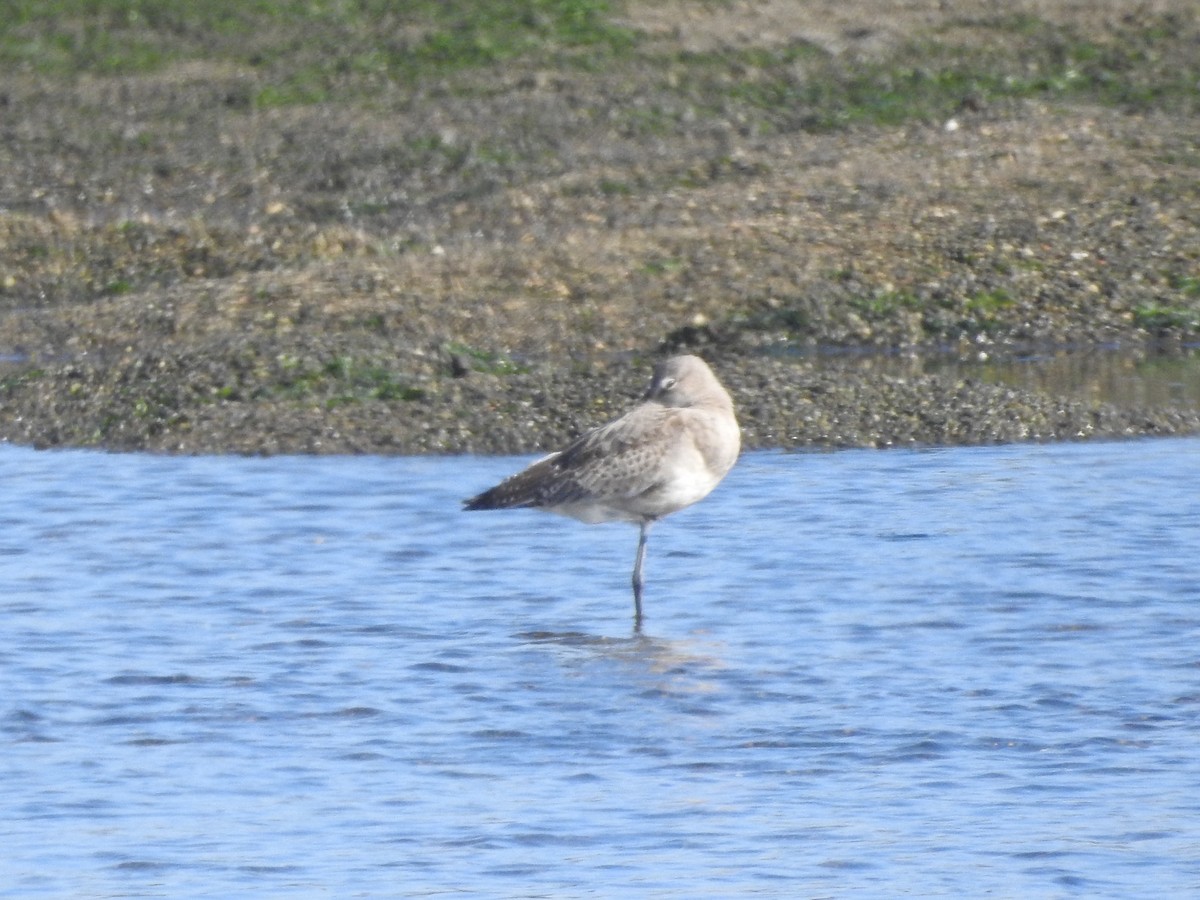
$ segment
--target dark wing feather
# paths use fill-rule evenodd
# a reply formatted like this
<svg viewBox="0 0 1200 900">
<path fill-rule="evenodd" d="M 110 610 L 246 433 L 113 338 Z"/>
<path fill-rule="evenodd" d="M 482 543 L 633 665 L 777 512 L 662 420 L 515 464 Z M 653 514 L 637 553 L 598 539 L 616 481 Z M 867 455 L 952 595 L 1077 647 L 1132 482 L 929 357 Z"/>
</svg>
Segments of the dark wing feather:
<svg viewBox="0 0 1200 900">
<path fill-rule="evenodd" d="M 656 486 L 659 478 L 659 464 L 670 438 L 681 426 L 675 411 L 656 404 L 645 404 L 609 424 L 586 433 L 560 452 L 552 454 L 466 502 L 466 510 L 559 506 L 575 502 L 610 497 L 634 497 Z"/>
</svg>

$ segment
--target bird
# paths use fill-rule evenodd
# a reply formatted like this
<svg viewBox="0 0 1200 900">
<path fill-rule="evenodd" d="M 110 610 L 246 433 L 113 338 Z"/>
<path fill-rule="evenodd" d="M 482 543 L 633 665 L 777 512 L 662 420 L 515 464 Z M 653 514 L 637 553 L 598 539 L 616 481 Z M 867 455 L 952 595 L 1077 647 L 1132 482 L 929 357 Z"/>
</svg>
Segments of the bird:
<svg viewBox="0 0 1200 900">
<path fill-rule="evenodd" d="M 740 451 L 740 431 L 731 397 L 705 361 L 694 355 L 677 355 L 657 363 L 640 403 L 615 420 L 584 433 L 561 450 L 550 453 L 495 486 L 464 501 L 465 511 L 532 508 L 563 515 L 591 524 L 616 520 L 639 525 L 639 539 L 632 576 L 635 630 L 640 630 L 643 619 L 644 564 L 649 529 L 655 522 L 706 497 L 734 466 Z"/>
</svg>

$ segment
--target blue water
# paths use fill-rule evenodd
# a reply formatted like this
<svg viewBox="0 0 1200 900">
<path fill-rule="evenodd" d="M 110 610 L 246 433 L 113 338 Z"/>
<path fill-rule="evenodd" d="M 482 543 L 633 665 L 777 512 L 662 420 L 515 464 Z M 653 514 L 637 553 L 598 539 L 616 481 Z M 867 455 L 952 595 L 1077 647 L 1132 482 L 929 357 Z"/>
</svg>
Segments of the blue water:
<svg viewBox="0 0 1200 900">
<path fill-rule="evenodd" d="M 532 512 L 461 513 L 457 502 L 525 462 L 482 458 L 177 458 L 0 448 L 0 686 L 0 894 L 7 897 L 373 897 L 451 895 L 498 897 L 1072 897 L 1200 897 L 1200 439 L 1120 443 L 819 454 L 748 454 L 711 498 L 655 527 L 649 544 L 645 631 L 634 635 L 628 581 L 637 534 L 630 526 L 589 526 Z"/>
</svg>

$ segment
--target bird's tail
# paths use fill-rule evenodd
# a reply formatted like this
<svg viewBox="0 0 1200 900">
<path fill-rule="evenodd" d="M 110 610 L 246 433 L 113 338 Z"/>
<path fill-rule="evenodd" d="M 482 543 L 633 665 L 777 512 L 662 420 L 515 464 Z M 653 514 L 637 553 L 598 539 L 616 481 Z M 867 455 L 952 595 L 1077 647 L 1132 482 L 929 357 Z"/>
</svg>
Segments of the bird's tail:
<svg viewBox="0 0 1200 900">
<path fill-rule="evenodd" d="M 520 472 L 516 473 L 495 486 L 465 501 L 464 509 L 469 511 L 537 507 L 545 504 L 549 490 L 555 484 L 553 461 L 561 454 L 553 453 Z"/>
</svg>

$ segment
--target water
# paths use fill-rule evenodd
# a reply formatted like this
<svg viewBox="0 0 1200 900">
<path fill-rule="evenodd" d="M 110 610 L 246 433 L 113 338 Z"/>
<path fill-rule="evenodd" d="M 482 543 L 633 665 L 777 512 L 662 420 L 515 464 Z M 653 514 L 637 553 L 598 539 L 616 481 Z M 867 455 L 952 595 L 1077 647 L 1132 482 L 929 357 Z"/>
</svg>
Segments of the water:
<svg viewBox="0 0 1200 900">
<path fill-rule="evenodd" d="M 637 531 L 620 525 L 591 527 L 530 512 L 460 514 L 457 501 L 518 467 L 523 459 L 175 458 L 0 448 L 5 501 L 0 511 L 0 741 L 0 895 L 25 898 L 399 896 L 1131 897 L 1200 895 L 1200 439 L 1119 443 L 823 454 L 749 454 L 709 500 L 658 525 L 650 539 L 645 633 L 633 636 L 628 581 Z"/>
<path fill-rule="evenodd" d="M 870 377 L 874 373 L 911 376 L 935 373 L 948 377 L 977 379 L 987 383 L 1002 384 L 1036 394 L 1067 397 L 1090 404 L 1110 403 L 1125 409 L 1200 409 L 1200 346 L 1179 346 L 1172 352 L 1154 352 L 1135 346 L 1123 348 L 1048 348 L 1020 353 L 1004 352 L 990 357 L 983 349 L 976 358 L 964 358 L 951 352 L 910 355 L 871 353 L 847 353 L 810 357 L 820 368 L 849 372 L 856 378 Z"/>
</svg>

